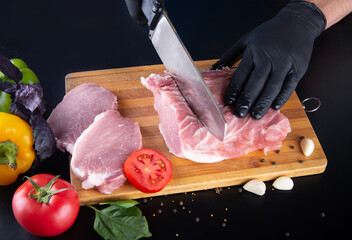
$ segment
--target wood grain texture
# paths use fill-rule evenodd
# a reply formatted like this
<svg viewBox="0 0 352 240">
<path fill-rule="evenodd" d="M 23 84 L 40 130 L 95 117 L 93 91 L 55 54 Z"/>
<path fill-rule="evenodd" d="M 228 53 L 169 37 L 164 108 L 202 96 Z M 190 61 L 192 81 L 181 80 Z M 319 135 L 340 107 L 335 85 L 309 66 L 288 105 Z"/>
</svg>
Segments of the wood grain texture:
<svg viewBox="0 0 352 240">
<path fill-rule="evenodd" d="M 266 155 L 261 151 L 255 151 L 241 157 L 210 164 L 198 163 L 185 159 L 179 158 L 170 154 L 159 131 L 158 125 L 160 121 L 154 108 L 153 94 L 140 83 L 140 77 L 147 77 L 152 73 L 163 73 L 164 65 L 153 65 L 151 66 L 144 66 L 73 73 L 66 75 L 66 92 L 83 83 L 92 82 L 109 89 L 117 96 L 120 114 L 138 122 L 141 129 L 143 148 L 150 148 L 160 151 L 169 158 L 173 166 L 173 176 L 170 182 L 162 191 L 152 194 L 146 194 L 137 190 L 126 181 L 126 184 L 109 195 L 102 194 L 95 190 L 85 190 L 81 188 L 81 181 L 70 171 L 71 182 L 78 192 L 81 205 L 94 204 L 109 201 L 125 199 L 133 199 L 208 189 L 242 184 L 252 179 L 259 179 L 264 181 L 271 180 L 283 175 L 293 177 L 323 173 L 327 164 L 327 160 L 322 148 L 302 106 L 295 92 L 281 111 L 290 121 L 292 132 L 288 134 L 282 145 L 280 152 L 270 151 Z M 315 149 L 311 156 L 305 157 L 300 149 L 299 142 L 301 136 L 309 137 L 314 141 Z M 208 69 L 216 60 L 208 60 L 195 62 L 199 69 Z M 263 158 L 266 162 L 260 162 Z"/>
</svg>

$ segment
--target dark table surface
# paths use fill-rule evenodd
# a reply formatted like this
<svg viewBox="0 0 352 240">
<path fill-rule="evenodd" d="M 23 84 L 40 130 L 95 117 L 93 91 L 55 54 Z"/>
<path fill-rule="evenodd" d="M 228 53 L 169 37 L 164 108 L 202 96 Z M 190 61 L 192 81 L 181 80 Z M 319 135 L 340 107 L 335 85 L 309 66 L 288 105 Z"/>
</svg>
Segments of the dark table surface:
<svg viewBox="0 0 352 240">
<path fill-rule="evenodd" d="M 308 238 L 315 239 L 346 237 L 350 236 L 351 197 L 351 177 L 352 159 L 349 151 L 352 145 L 352 93 L 352 16 L 350 15 L 324 32 L 316 41 L 308 70 L 296 90 L 301 100 L 310 97 L 317 97 L 323 102 L 319 110 L 313 113 L 307 113 L 327 157 L 328 163 L 326 171 L 318 175 L 293 178 L 295 187 L 290 191 L 271 190 L 271 182 L 266 182 L 268 192 L 262 197 L 246 192 L 239 193 L 240 186 L 232 186 L 217 193 L 214 189 L 138 200 L 140 208 L 147 219 L 154 239 L 304 239 Z M 0 9 L 0 53 L 10 58 L 22 58 L 38 76 L 44 89 L 44 97 L 47 109 L 46 118 L 64 96 L 64 76 L 72 72 L 143 65 L 157 64 L 161 63 L 147 37 L 147 28 L 139 27 L 132 21 L 122 0 L 49 0 L 1 0 Z M 188 1 L 184 0 L 165 0 L 169 15 L 194 60 L 217 59 L 238 38 L 258 25 L 274 16 L 288 2 L 280 0 L 248 0 L 244 1 L 232 0 L 213 1 L 209 0 Z M 9 186 L 0 186 L 0 239 L 39 239 L 22 229 L 14 218 L 11 207 L 11 202 L 14 191 L 24 182 L 21 175 L 16 182 Z M 77 220 L 69 230 L 53 239 L 101 239 L 93 229 L 94 212 L 86 207 L 81 207 Z M 37 169 L 29 171 L 27 175 L 42 173 L 60 174 L 62 178 L 69 180 L 69 165 L 68 154 L 57 151 L 55 155 L 41 163 Z M 178 205 L 181 200 L 184 206 Z M 173 209 L 177 209 L 177 213 L 173 213 Z"/>
</svg>

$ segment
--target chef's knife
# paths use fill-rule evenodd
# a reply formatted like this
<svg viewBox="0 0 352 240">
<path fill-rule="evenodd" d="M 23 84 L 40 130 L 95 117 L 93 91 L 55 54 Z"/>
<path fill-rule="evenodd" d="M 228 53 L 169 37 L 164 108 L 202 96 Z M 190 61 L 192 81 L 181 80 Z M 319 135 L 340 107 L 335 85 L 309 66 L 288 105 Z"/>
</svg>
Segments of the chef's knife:
<svg viewBox="0 0 352 240">
<path fill-rule="evenodd" d="M 141 8 L 148 21 L 148 25 L 150 29 L 149 36 L 161 60 L 168 71 L 174 79 L 175 79 L 179 89 L 191 109 L 208 130 L 217 138 L 222 141 L 224 137 L 226 129 L 226 122 L 213 96 L 199 71 L 196 67 L 189 53 L 177 33 L 169 18 L 168 17 L 163 5 L 163 1 L 151 0 L 141 0 Z"/>
</svg>

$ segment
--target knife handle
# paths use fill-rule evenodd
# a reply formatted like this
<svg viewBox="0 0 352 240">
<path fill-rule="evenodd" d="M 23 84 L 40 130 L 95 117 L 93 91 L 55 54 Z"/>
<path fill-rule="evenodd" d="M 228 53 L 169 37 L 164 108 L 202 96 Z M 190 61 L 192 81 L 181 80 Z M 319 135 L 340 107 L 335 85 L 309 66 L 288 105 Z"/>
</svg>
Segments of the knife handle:
<svg viewBox="0 0 352 240">
<path fill-rule="evenodd" d="M 142 0 L 141 3 L 141 8 L 148 21 L 148 25 L 150 29 L 150 30 L 154 30 L 164 9 L 164 1 L 162 0 Z"/>
</svg>

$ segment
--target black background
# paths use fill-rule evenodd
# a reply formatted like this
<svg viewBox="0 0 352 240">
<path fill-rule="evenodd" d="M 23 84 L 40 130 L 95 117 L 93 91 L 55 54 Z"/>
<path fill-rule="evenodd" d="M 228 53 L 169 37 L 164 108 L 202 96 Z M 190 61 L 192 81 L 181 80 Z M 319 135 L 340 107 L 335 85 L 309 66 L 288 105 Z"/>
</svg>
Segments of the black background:
<svg viewBox="0 0 352 240">
<path fill-rule="evenodd" d="M 350 236 L 351 197 L 351 156 L 349 151 L 352 145 L 351 109 L 352 69 L 352 16 L 351 15 L 324 32 L 316 41 L 308 71 L 299 84 L 297 92 L 301 100 L 314 96 L 321 100 L 323 106 L 316 112 L 307 114 L 310 120 L 328 159 L 328 165 L 324 174 L 294 178 L 295 187 L 290 191 L 278 191 L 271 188 L 272 182 L 266 182 L 268 192 L 262 197 L 246 192 L 238 193 L 239 186 L 224 188 L 218 195 L 214 189 L 184 194 L 179 194 L 143 200 L 139 200 L 141 210 L 148 220 L 153 239 L 308 239 L 330 239 Z M 66 74 L 80 71 L 157 64 L 161 63 L 147 36 L 148 29 L 135 24 L 129 16 L 123 0 L 0 0 L 0 53 L 10 58 L 22 58 L 37 75 L 43 87 L 48 116 L 64 95 L 64 79 Z M 279 0 L 221 0 L 217 1 L 205 0 L 188 1 L 184 0 L 164 0 L 170 18 L 194 60 L 216 59 L 241 36 L 276 14 L 288 2 Z M 13 216 L 11 206 L 12 194 L 23 181 L 21 176 L 13 185 L 0 187 L 0 239 L 38 239 L 20 227 Z M 52 239 L 100 239 L 93 229 L 94 212 L 86 207 L 81 207 L 78 218 L 70 230 Z M 45 173 L 60 174 L 62 178 L 69 180 L 68 154 L 59 152 L 27 174 Z M 177 209 L 177 214 L 173 213 L 173 208 Z M 181 207 L 179 201 L 185 203 Z M 226 226 L 222 226 L 226 218 Z M 160 215 L 158 209 L 163 210 Z"/>
</svg>

